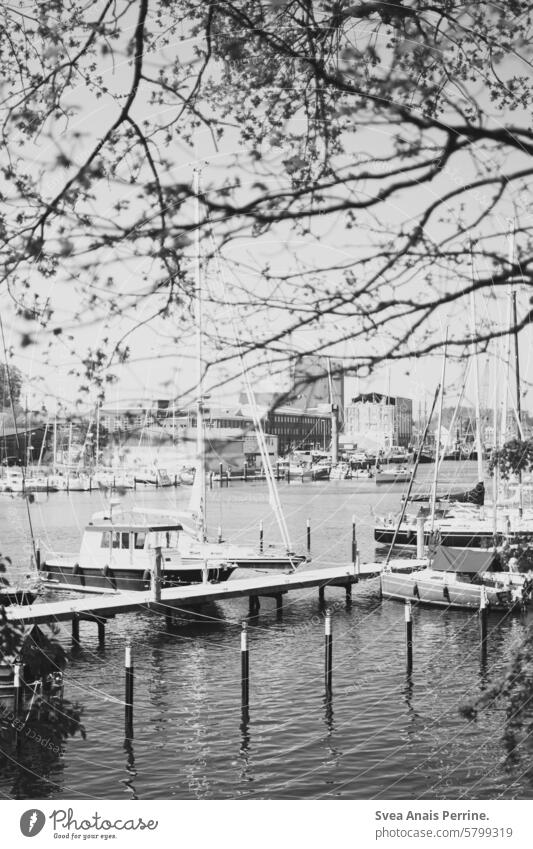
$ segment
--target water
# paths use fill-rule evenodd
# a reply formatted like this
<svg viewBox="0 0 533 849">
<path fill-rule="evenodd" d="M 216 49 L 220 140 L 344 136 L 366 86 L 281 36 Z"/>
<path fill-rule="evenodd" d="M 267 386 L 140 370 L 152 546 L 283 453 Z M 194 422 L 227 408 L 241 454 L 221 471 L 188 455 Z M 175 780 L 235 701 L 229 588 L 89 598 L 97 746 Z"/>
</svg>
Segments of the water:
<svg viewBox="0 0 533 849">
<path fill-rule="evenodd" d="M 81 623 L 81 651 L 71 657 L 65 676 L 65 699 L 80 706 L 87 738 L 78 733 L 64 740 L 58 753 L 34 741 L 25 741 L 17 753 L 9 736 L 3 738 L 0 760 L 0 793 L 7 798 L 284 798 L 531 798 L 532 782 L 529 738 L 511 741 L 505 737 L 502 711 L 482 711 L 475 722 L 460 716 L 459 705 L 479 694 L 502 672 L 525 627 L 518 616 L 491 619 L 487 661 L 480 658 L 477 617 L 468 612 L 414 611 L 414 669 L 410 677 L 405 670 L 403 605 L 380 600 L 376 581 L 359 585 L 348 608 L 341 588 L 326 590 L 334 621 L 334 692 L 330 702 L 323 695 L 323 621 L 315 589 L 286 595 L 282 617 L 277 619 L 272 600 L 263 599 L 259 618 L 250 626 L 251 705 L 248 719 L 240 714 L 240 621 L 247 613 L 247 600 L 232 600 L 205 608 L 203 622 L 184 622 L 172 632 L 165 632 L 164 620 L 147 612 L 120 617 L 107 624 L 105 649 L 99 651 L 95 624 Z M 305 546 L 305 519 L 310 516 L 315 567 L 349 561 L 352 513 L 356 515 L 359 543 L 364 560 L 373 558 L 372 515 L 397 510 L 402 489 L 377 486 L 372 480 L 280 485 L 281 496 L 294 544 Z M 265 542 L 278 540 L 264 484 L 239 484 L 209 493 L 209 524 L 213 530 L 220 524 L 227 539 L 256 540 L 259 518 L 265 519 Z M 76 550 L 84 523 L 103 503 L 100 494 L 54 494 L 31 507 L 35 534 L 52 549 Z M 24 502 L 17 499 L 1 501 L 1 552 L 10 554 L 22 570 L 30 553 Z M 127 636 L 133 639 L 135 663 L 134 740 L 124 742 L 123 691 L 124 642 Z M 150 507 L 186 506 L 189 489 L 139 492 L 124 499 Z M 461 487 L 475 482 L 475 465 L 446 464 L 445 478 Z M 70 628 L 62 625 L 58 637 L 69 648 Z M 421 476 L 430 477 L 432 467 L 421 468 Z"/>
</svg>

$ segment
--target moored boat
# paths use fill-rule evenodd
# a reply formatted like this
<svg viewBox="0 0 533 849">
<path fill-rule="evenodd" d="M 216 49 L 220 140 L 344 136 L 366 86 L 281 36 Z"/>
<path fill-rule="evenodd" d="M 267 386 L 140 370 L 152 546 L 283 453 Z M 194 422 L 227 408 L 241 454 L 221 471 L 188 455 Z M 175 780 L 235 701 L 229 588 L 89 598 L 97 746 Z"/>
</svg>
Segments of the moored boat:
<svg viewBox="0 0 533 849">
<path fill-rule="evenodd" d="M 254 547 L 221 542 L 211 542 L 198 539 L 194 531 L 172 513 L 160 513 L 133 509 L 116 511 L 111 509 L 104 513 L 95 514 L 84 530 L 79 555 L 51 553 L 42 559 L 39 568 L 41 578 L 47 585 L 62 589 L 143 590 L 149 587 L 156 556 L 161 555 L 162 587 L 168 587 L 205 581 L 226 581 L 237 568 L 283 571 L 292 571 L 304 561 L 305 557 L 269 548 L 268 552 L 257 551 Z"/>
<path fill-rule="evenodd" d="M 509 610 L 523 602 L 524 591 L 529 593 L 529 588 L 524 585 L 514 586 L 510 583 L 509 573 L 501 571 L 500 556 L 495 552 L 466 551 L 439 546 L 427 567 L 410 573 L 401 573 L 390 570 L 384 570 L 381 576 L 381 588 L 383 597 L 393 599 L 416 602 L 427 605 L 448 608 L 480 609 L 482 598 L 491 610 Z"/>
</svg>

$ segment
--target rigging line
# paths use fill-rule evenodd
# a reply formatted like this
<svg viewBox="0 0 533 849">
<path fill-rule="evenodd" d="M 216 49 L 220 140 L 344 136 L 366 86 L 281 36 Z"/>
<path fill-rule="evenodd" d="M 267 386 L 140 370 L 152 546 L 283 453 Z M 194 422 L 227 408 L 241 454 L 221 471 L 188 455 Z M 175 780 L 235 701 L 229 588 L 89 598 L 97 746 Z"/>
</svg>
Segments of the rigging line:
<svg viewBox="0 0 533 849">
<path fill-rule="evenodd" d="M 14 406 L 11 376 L 7 360 L 7 350 L 5 338 L 3 321 L 0 313 L 0 330 L 4 354 L 5 370 L 8 386 L 16 440 L 17 448 L 20 452 L 20 441 Z M 26 508 L 34 559 L 34 563 L 36 563 L 37 553 L 32 520 L 28 497 L 26 491 L 26 469 L 24 461 L 21 466 L 23 491 L 23 497 L 26 504 Z M 26 448 L 27 446 L 27 430 L 26 432 Z"/>
</svg>

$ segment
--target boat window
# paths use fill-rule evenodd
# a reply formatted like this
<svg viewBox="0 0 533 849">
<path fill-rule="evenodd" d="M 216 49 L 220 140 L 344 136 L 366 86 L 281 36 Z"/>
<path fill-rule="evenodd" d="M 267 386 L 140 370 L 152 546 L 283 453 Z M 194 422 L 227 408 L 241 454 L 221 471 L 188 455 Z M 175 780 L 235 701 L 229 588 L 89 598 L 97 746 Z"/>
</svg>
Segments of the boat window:
<svg viewBox="0 0 533 849">
<path fill-rule="evenodd" d="M 146 538 L 146 532 L 136 532 L 134 535 L 134 549 L 144 549 Z"/>
<path fill-rule="evenodd" d="M 120 546 L 120 533 L 118 532 L 114 532 L 112 536 L 112 548 L 117 548 L 117 550 Z"/>
<path fill-rule="evenodd" d="M 111 535 L 110 531 L 104 531 L 101 538 L 101 547 L 104 548 L 109 548 L 111 539 Z"/>
<path fill-rule="evenodd" d="M 129 547 L 129 533 L 127 532 L 122 532 L 121 535 L 121 548 L 126 549 L 130 548 Z"/>
</svg>

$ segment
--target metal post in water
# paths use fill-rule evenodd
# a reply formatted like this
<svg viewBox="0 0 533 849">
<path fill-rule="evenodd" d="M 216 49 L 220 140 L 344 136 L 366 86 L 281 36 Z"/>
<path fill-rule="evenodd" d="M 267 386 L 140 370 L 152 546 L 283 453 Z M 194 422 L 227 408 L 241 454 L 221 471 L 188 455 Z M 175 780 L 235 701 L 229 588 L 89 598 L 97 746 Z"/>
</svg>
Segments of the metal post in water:
<svg viewBox="0 0 533 849">
<path fill-rule="evenodd" d="M 249 705 L 249 658 L 248 635 L 248 629 L 247 624 L 244 620 L 242 623 L 241 636 L 241 682 L 242 704 L 242 708 L 247 710 Z"/>
<path fill-rule="evenodd" d="M 482 653 L 486 652 L 487 646 L 487 637 L 488 615 L 488 603 L 486 591 L 486 588 L 482 585 L 481 592 L 479 613 L 480 625 L 480 632 Z"/>
<path fill-rule="evenodd" d="M 17 716 L 20 712 L 22 707 L 21 665 L 20 662 L 16 662 L 13 667 L 14 675 L 14 711 Z"/>
<path fill-rule="evenodd" d="M 307 518 L 306 523 L 307 546 L 307 551 L 310 552 L 311 550 L 311 527 L 310 520 L 311 519 Z"/>
<path fill-rule="evenodd" d="M 356 519 L 355 514 L 352 517 L 352 529 L 351 552 L 351 559 L 353 564 L 355 565 L 357 560 L 357 551 L 356 528 Z"/>
<path fill-rule="evenodd" d="M 131 643 L 127 643 L 125 647 L 125 722 L 126 736 L 130 738 L 133 737 L 133 694 L 134 674 L 132 652 L 132 648 Z"/>
<path fill-rule="evenodd" d="M 332 629 L 331 614 L 330 610 L 326 610 L 325 615 L 325 684 L 327 693 L 331 693 L 332 687 Z"/>
<path fill-rule="evenodd" d="M 411 671 L 413 662 L 413 632 L 412 613 L 411 602 L 406 600 L 404 609 L 405 617 L 405 626 L 406 648 L 407 667 L 408 671 Z"/>
</svg>

